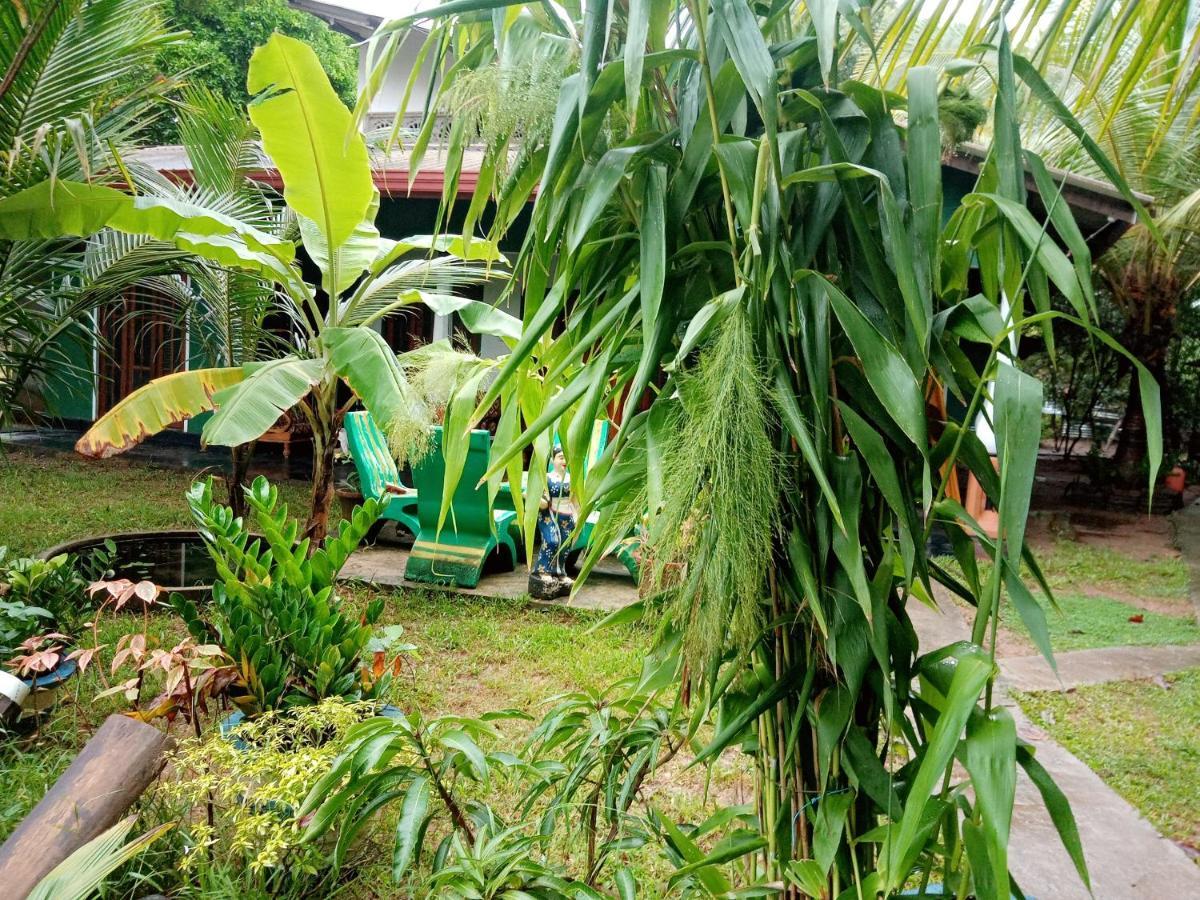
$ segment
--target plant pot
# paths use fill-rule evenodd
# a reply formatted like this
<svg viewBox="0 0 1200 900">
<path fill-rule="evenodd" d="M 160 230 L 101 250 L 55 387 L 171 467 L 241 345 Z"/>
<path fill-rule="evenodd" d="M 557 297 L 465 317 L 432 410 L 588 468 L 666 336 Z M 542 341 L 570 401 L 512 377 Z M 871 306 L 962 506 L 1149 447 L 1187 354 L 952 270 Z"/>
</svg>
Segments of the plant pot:
<svg viewBox="0 0 1200 900">
<path fill-rule="evenodd" d="M 1165 476 L 1163 482 L 1165 489 L 1174 493 L 1182 493 L 1186 485 L 1186 472 L 1181 466 L 1174 466 Z"/>
<path fill-rule="evenodd" d="M 7 727 L 14 725 L 20 717 L 23 705 L 29 694 L 29 686 L 26 682 L 6 671 L 0 670 L 0 725 Z"/>
<path fill-rule="evenodd" d="M 32 716 L 42 713 L 53 707 L 63 684 L 77 673 L 78 667 L 76 660 L 63 658 L 51 671 L 32 677 L 19 678 L 28 689 L 28 695 L 22 704 L 22 716 Z"/>
<path fill-rule="evenodd" d="M 344 488 L 338 488 L 335 492 L 340 506 L 342 518 L 347 519 L 351 518 L 355 507 L 361 505 L 364 499 L 363 495 L 360 491 Z"/>
</svg>

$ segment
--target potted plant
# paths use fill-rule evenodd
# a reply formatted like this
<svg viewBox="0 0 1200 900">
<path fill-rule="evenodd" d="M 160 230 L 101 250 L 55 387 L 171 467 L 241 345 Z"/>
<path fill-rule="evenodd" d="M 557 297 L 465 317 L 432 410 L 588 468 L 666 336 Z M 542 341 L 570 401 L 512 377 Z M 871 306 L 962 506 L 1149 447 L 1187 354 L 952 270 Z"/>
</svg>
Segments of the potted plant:
<svg viewBox="0 0 1200 900">
<path fill-rule="evenodd" d="M 344 478 L 337 485 L 335 491 L 338 501 L 342 519 L 348 519 L 353 515 L 355 508 L 362 505 L 363 497 L 359 475 L 357 469 L 351 469 Z"/>
<path fill-rule="evenodd" d="M 1180 453 L 1171 453 L 1164 458 L 1163 467 L 1166 473 L 1163 478 L 1163 488 L 1173 493 L 1182 493 L 1186 486 L 1186 471 L 1180 463 Z"/>
<path fill-rule="evenodd" d="M 78 651 L 68 650 L 72 638 L 56 631 L 32 636 L 24 641 L 18 648 L 20 652 L 6 663 L 26 686 L 26 696 L 20 704 L 24 714 L 37 714 L 52 708 L 62 685 L 77 673 L 81 665 L 77 662 Z"/>
</svg>

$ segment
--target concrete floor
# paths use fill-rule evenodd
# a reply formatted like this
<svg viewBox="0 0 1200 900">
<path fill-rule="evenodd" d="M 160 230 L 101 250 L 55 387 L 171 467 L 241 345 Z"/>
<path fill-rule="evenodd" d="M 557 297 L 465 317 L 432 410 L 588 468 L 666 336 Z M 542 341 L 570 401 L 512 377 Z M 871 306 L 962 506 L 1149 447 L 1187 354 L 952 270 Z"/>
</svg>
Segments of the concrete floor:
<svg viewBox="0 0 1200 900">
<path fill-rule="evenodd" d="M 1077 824 L 1092 883 L 1091 895 L 1081 882 L 1049 816 L 1039 791 L 1021 769 L 1019 773 L 1009 847 L 1009 866 L 1022 888 L 1038 900 L 1177 900 L 1200 897 L 1200 869 L 1177 844 L 1161 836 L 1137 810 L 1101 780 L 1099 776 L 1025 717 L 1021 709 L 1001 690 L 1000 701 L 1010 709 L 1017 724 L 1019 737 L 1032 744 L 1037 759 L 1069 800 Z M 923 643 L 935 647 L 968 637 L 967 625 L 954 603 L 946 597 L 939 612 L 918 604 L 910 604 L 910 614 Z M 1013 682 L 1006 660 L 1002 662 L 1003 682 Z M 1130 677 L 1115 663 L 1109 671 L 1120 678 Z"/>
<path fill-rule="evenodd" d="M 341 579 L 417 589 L 433 589 L 472 596 L 514 598 L 527 596 L 528 569 L 522 564 L 513 572 L 485 573 L 475 589 L 440 586 L 408 581 L 403 576 L 408 557 L 408 548 L 395 544 L 381 544 L 358 551 L 348 560 L 341 573 Z M 611 558 L 601 561 L 573 596 L 554 602 L 569 607 L 606 611 L 615 611 L 638 600 L 637 586 L 622 564 Z"/>
</svg>

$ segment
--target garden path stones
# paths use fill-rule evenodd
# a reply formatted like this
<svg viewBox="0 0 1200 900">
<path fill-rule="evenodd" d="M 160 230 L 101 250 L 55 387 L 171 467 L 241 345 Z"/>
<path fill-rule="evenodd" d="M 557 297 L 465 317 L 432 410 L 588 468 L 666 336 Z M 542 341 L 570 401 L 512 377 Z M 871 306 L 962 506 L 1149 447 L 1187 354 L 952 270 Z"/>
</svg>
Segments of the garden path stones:
<svg viewBox="0 0 1200 900">
<path fill-rule="evenodd" d="M 1009 657 L 1000 660 L 1002 679 L 1009 688 L 1026 692 L 1068 690 L 1079 686 L 1151 678 L 1194 667 L 1200 667 L 1200 645 L 1165 645 L 1161 646 L 1122 646 L 1055 653 L 1058 670 L 1057 676 L 1042 656 Z"/>
<path fill-rule="evenodd" d="M 1077 822 L 1093 888 L 1091 896 L 1082 884 L 1037 791 L 1023 771 L 1019 772 L 1010 838 L 1009 859 L 1012 872 L 1024 890 L 1039 900 L 1138 900 L 1200 897 L 1200 869 L 1176 844 L 1161 836 L 1145 818 L 1080 760 L 1029 721 L 1020 708 L 1005 693 L 1002 686 L 998 699 L 1012 711 L 1020 737 L 1034 745 L 1036 756 L 1068 798 Z M 939 593 L 940 610 L 932 610 L 918 603 L 909 604 L 909 613 L 926 652 L 956 640 L 969 639 L 969 629 L 951 598 Z M 1002 680 L 1010 685 L 1005 668 Z M 1061 670 L 1063 657 L 1073 654 L 1058 655 Z"/>
</svg>

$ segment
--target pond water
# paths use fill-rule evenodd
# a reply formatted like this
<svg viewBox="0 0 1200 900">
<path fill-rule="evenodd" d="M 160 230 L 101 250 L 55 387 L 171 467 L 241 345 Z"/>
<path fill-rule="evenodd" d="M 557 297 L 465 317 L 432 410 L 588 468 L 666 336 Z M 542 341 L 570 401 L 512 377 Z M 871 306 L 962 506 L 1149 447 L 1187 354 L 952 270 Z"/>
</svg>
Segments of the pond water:
<svg viewBox="0 0 1200 900">
<path fill-rule="evenodd" d="M 85 558 L 94 552 L 103 551 L 108 540 L 115 546 L 115 557 L 112 564 L 116 578 L 127 578 L 134 581 L 147 579 L 168 591 L 179 591 L 196 596 L 207 595 L 216 576 L 216 568 L 199 534 L 193 531 L 169 531 L 99 536 L 65 544 L 46 551 L 42 556 L 51 556 L 66 552 Z"/>
</svg>

